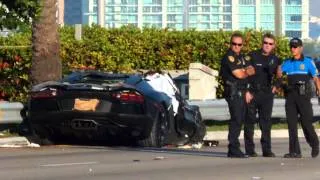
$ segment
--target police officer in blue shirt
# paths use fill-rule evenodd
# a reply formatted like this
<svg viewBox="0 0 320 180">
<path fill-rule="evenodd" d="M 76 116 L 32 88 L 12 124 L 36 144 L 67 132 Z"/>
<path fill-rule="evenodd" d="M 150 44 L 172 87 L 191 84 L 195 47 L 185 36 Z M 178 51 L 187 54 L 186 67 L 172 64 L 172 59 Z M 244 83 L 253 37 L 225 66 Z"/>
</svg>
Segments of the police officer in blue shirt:
<svg viewBox="0 0 320 180">
<path fill-rule="evenodd" d="M 241 130 L 242 125 L 246 116 L 246 112 L 247 104 L 252 99 L 252 95 L 247 91 L 248 83 L 248 77 L 255 73 L 254 67 L 250 65 L 250 59 L 246 58 L 247 57 L 242 54 L 241 50 L 243 46 L 243 38 L 241 34 L 236 32 L 231 36 L 230 47 L 224 56 L 221 62 L 220 77 L 221 75 L 224 87 L 224 96 L 228 104 L 230 114 L 231 118 L 229 124 L 229 131 L 228 138 L 229 142 L 228 149 L 228 157 L 243 158 L 247 157 L 240 149 L 239 137 Z"/>
<path fill-rule="evenodd" d="M 291 39 L 289 44 L 291 49 L 292 57 L 285 60 L 279 69 L 278 75 L 280 76 L 283 72 L 287 75 L 287 84 L 285 90 L 285 95 L 286 101 L 285 105 L 289 134 L 289 153 L 285 154 L 283 158 L 300 158 L 302 157 L 299 143 L 298 139 L 297 126 L 299 119 L 307 142 L 312 148 L 311 152 L 311 156 L 314 158 L 318 156 L 319 152 L 319 142 L 318 137 L 312 124 L 313 113 L 311 101 L 311 84 L 309 84 L 311 78 L 313 79 L 317 90 L 317 95 L 319 95 L 320 83 L 317 76 L 318 72 L 314 63 L 312 59 L 306 57 L 302 54 L 303 50 L 303 45 L 302 41 L 298 38 Z M 298 117 L 300 114 L 300 120 Z"/>
</svg>

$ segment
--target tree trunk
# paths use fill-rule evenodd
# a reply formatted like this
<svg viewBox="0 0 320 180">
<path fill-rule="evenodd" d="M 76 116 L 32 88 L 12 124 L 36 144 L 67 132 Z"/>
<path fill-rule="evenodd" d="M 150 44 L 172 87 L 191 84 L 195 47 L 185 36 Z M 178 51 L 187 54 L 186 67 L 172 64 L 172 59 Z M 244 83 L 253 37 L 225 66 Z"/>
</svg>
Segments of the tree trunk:
<svg viewBox="0 0 320 180">
<path fill-rule="evenodd" d="M 60 79 L 62 76 L 62 67 L 59 55 L 60 47 L 58 29 L 57 19 L 56 15 L 57 9 L 57 5 L 56 0 L 40 0 L 41 4 L 41 11 L 39 17 L 35 19 L 33 23 L 32 30 L 32 56 L 31 77 L 31 81 L 32 85 L 35 85 L 45 81 L 56 80 Z"/>
</svg>

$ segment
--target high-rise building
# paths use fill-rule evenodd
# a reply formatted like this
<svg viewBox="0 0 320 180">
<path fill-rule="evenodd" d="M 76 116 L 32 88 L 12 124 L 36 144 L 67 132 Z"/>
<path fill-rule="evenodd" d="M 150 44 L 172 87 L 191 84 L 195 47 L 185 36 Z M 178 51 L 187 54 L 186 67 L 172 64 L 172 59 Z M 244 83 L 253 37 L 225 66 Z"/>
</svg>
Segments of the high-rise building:
<svg viewBox="0 0 320 180">
<path fill-rule="evenodd" d="M 179 30 L 193 28 L 200 30 L 217 30 L 221 29 L 228 30 L 242 30 L 247 28 L 259 30 L 267 30 L 290 37 L 308 38 L 309 30 L 309 0 L 214 0 L 79 0 L 79 3 L 74 3 L 74 0 L 65 0 L 65 24 L 90 24 L 95 23 L 107 28 L 113 28 L 131 24 L 141 28 L 145 27 L 172 28 Z"/>
</svg>

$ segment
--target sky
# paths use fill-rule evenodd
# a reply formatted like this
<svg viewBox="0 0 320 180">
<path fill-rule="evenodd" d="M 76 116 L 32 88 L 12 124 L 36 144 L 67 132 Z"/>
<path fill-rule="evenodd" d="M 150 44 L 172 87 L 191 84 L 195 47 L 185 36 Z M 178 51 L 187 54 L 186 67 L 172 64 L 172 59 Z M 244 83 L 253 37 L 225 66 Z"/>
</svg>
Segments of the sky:
<svg viewBox="0 0 320 180">
<path fill-rule="evenodd" d="M 320 18 L 320 9 L 319 11 L 320 4 L 320 0 L 310 0 L 310 16 L 315 16 Z M 319 37 L 320 35 L 320 23 L 316 24 L 317 23 L 310 23 L 310 34 L 309 34 L 311 38 L 315 39 Z"/>
<path fill-rule="evenodd" d="M 316 16 L 320 17 L 320 13 L 319 9 L 320 5 L 320 0 L 310 0 L 310 15 L 312 16 Z"/>
</svg>

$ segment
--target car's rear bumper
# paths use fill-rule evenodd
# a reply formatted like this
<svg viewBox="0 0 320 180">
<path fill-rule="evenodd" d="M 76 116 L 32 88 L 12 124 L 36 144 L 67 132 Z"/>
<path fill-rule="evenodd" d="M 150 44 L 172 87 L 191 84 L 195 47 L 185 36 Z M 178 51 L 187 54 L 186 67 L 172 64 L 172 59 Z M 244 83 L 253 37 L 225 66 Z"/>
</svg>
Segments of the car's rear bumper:
<svg viewBox="0 0 320 180">
<path fill-rule="evenodd" d="M 118 114 L 111 113 L 83 112 L 66 111 L 64 112 L 50 112 L 44 113 L 36 112 L 32 113 L 29 119 L 32 126 L 39 133 L 45 136 L 50 136 L 50 133 L 54 133 L 69 134 L 98 134 L 102 135 L 123 136 L 137 138 L 141 139 L 147 137 L 150 133 L 153 123 L 153 117 L 146 115 Z"/>
</svg>

